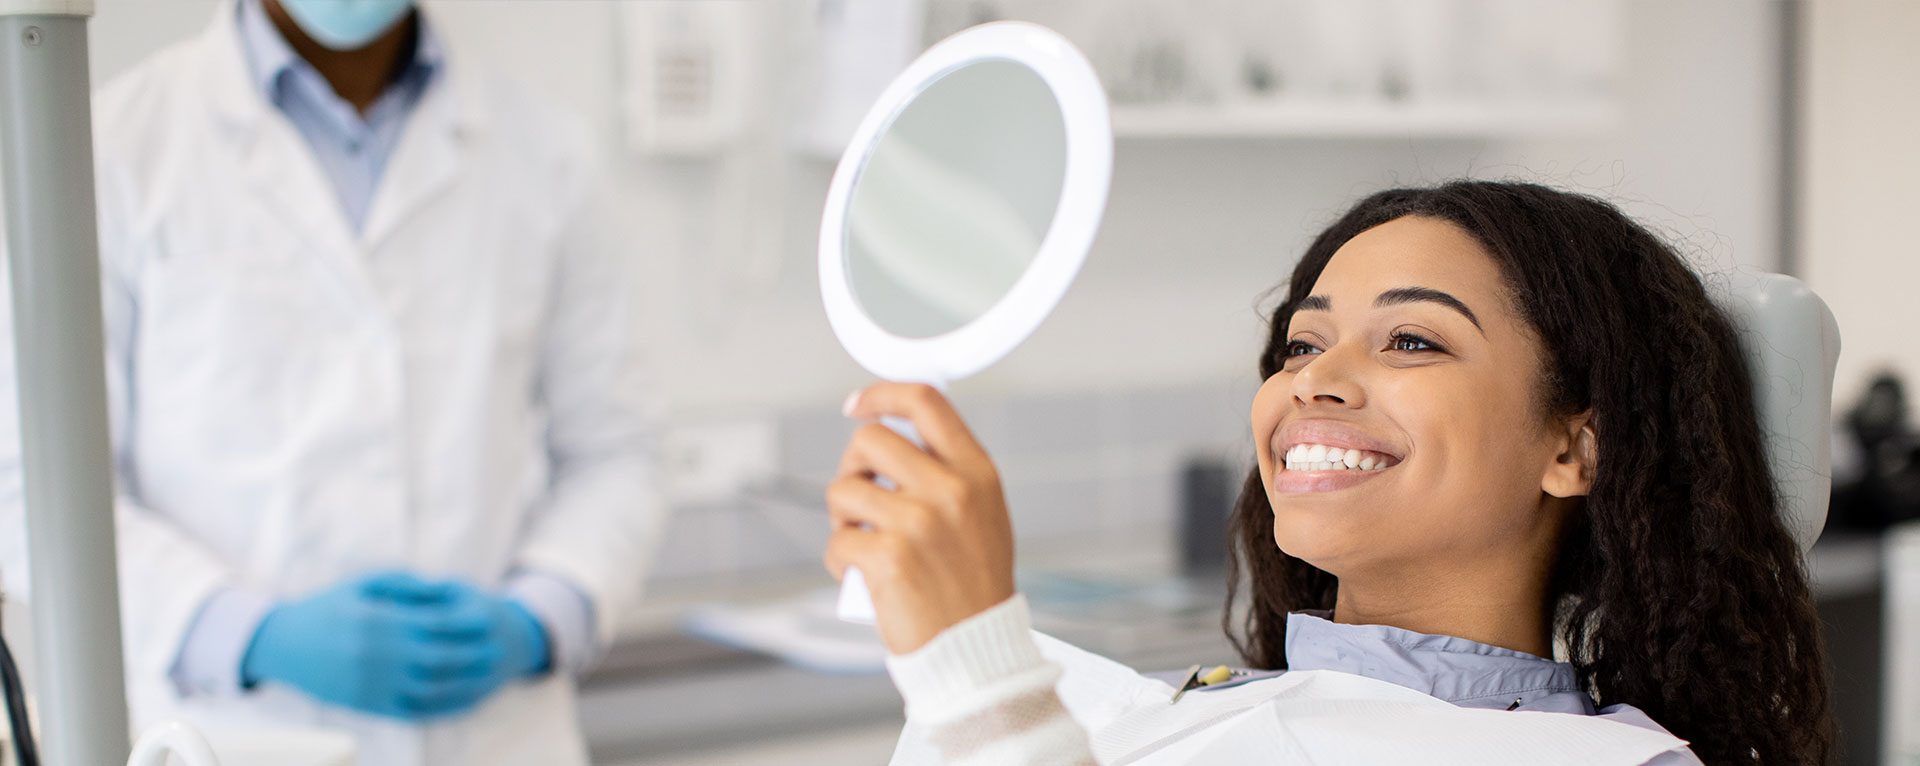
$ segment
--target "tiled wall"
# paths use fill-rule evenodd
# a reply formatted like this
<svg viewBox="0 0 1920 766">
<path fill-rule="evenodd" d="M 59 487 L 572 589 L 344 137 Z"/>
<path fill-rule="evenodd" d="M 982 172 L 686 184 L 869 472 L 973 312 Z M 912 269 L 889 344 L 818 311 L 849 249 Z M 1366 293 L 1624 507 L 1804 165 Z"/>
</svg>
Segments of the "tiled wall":
<svg viewBox="0 0 1920 766">
<path fill-rule="evenodd" d="M 997 463 L 1021 545 L 1059 545 L 1077 535 L 1113 540 L 1117 534 L 1176 543 L 1182 466 L 1194 459 L 1222 461 L 1242 471 L 1250 460 L 1247 417 L 1254 381 L 1214 386 L 1016 396 L 970 395 L 963 387 L 950 395 Z M 781 477 L 731 500 L 677 506 L 651 577 L 656 585 L 816 570 L 827 533 L 822 495 L 855 424 L 831 409 L 784 412 L 775 416 Z"/>
</svg>

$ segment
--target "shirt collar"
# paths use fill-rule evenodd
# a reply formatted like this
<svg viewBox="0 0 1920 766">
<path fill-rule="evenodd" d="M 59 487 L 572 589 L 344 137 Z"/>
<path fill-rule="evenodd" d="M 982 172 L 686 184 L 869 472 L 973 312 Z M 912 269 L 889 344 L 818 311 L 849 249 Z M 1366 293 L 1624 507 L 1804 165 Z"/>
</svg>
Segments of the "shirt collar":
<svg viewBox="0 0 1920 766">
<path fill-rule="evenodd" d="M 238 26 L 251 81 L 262 95 L 271 103 L 277 103 L 282 79 L 297 68 L 304 68 L 315 76 L 320 76 L 292 48 L 267 17 L 260 0 L 238 0 Z M 424 82 L 441 69 L 444 61 L 444 49 L 424 15 L 416 8 L 418 30 L 412 58 L 388 88 L 417 81 Z"/>
<path fill-rule="evenodd" d="M 1351 625 L 1334 623 L 1321 614 L 1298 612 L 1288 615 L 1285 642 L 1286 659 L 1290 670 L 1332 670 L 1369 677 L 1408 687 L 1460 706 L 1506 708 L 1518 700 L 1526 709 L 1554 708 L 1582 708 L 1576 712 L 1592 713 L 1592 701 L 1580 688 L 1574 668 L 1569 664 L 1451 636 L 1429 635 L 1381 625 Z"/>
</svg>

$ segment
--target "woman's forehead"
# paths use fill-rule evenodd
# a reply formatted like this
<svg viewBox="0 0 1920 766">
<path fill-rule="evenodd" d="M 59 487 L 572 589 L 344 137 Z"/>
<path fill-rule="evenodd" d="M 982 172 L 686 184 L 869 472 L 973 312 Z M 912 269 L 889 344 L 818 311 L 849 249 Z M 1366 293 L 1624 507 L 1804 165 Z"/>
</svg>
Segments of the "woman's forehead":
<svg viewBox="0 0 1920 766">
<path fill-rule="evenodd" d="M 1328 298 L 1336 309 L 1353 307 L 1340 305 L 1340 298 L 1371 303 L 1378 294 L 1396 288 L 1419 287 L 1443 291 L 1473 306 L 1485 306 L 1488 313 L 1504 304 L 1505 284 L 1497 265 L 1476 238 L 1452 223 L 1433 218 L 1409 216 L 1392 220 L 1364 231 L 1338 249 L 1316 281 L 1311 294 Z"/>
</svg>

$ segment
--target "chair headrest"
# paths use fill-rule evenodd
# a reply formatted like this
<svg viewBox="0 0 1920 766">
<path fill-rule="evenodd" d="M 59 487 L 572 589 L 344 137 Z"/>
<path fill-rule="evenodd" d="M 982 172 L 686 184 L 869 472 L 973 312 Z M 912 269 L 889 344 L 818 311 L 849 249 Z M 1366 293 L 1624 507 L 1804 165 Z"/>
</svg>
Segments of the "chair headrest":
<svg viewBox="0 0 1920 766">
<path fill-rule="evenodd" d="M 1825 526 L 1831 490 L 1832 387 L 1840 345 L 1838 326 L 1827 304 L 1799 280 L 1779 274 L 1734 272 L 1703 275 L 1708 294 L 1728 315 L 1740 333 L 1753 379 L 1758 417 L 1787 528 L 1805 550 L 1810 549 Z"/>
</svg>

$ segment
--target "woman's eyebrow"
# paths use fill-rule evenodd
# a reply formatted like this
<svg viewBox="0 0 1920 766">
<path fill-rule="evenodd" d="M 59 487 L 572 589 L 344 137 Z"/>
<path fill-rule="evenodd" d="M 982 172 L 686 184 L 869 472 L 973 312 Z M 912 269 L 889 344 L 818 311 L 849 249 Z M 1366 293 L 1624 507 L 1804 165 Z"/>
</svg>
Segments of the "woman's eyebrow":
<svg viewBox="0 0 1920 766">
<path fill-rule="evenodd" d="M 1404 287 L 1391 289 L 1383 292 L 1377 297 L 1374 303 L 1378 307 L 1417 302 L 1433 302 L 1450 308 L 1461 314 L 1484 334 L 1484 330 L 1473 311 L 1458 299 L 1442 291 L 1424 287 Z"/>
</svg>

